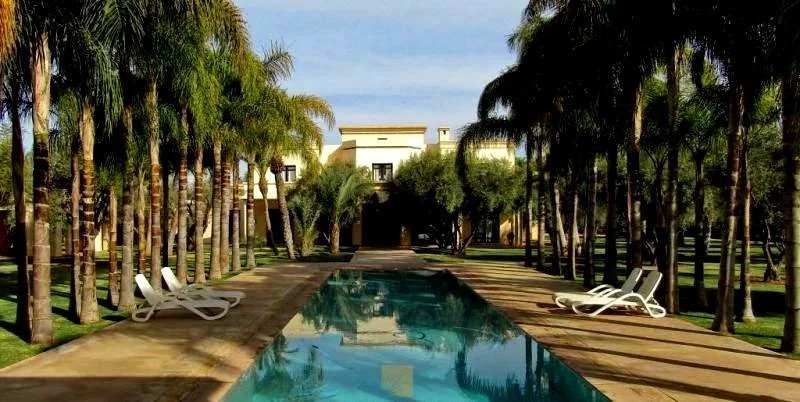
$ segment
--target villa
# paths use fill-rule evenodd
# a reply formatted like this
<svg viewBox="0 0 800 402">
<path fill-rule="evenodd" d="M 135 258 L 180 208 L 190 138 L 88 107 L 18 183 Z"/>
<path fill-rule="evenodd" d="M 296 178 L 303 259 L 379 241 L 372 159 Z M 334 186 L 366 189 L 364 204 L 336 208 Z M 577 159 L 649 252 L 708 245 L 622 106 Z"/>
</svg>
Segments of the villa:
<svg viewBox="0 0 800 402">
<path fill-rule="evenodd" d="M 414 246 L 420 239 L 418 233 L 412 233 L 392 216 L 386 213 L 384 204 L 388 200 L 387 183 L 391 181 L 393 174 L 405 160 L 425 150 L 435 150 L 441 152 L 455 152 L 458 142 L 452 136 L 450 127 L 438 127 L 436 143 L 425 143 L 426 126 L 419 124 L 407 125 L 354 125 L 340 126 L 341 144 L 324 144 L 319 157 L 322 165 L 334 162 L 345 162 L 369 168 L 375 183 L 373 196 L 364 204 L 361 214 L 350 227 L 343 230 L 342 244 L 356 246 Z M 520 246 L 524 238 L 524 229 L 521 212 L 517 212 L 479 221 L 474 243 L 499 246 Z M 256 184 L 254 193 L 255 201 L 254 210 L 257 236 L 264 237 L 266 229 L 264 209 L 268 206 L 272 226 L 281 222 L 274 177 L 268 177 L 268 193 L 266 199 Z M 476 151 L 477 157 L 498 159 L 513 164 L 517 158 L 514 146 L 504 141 L 483 143 Z M 284 181 L 290 185 L 302 177 L 305 167 L 303 161 L 297 156 L 284 157 Z M 241 202 L 240 235 L 244 239 L 246 224 L 246 183 L 240 185 Z M 273 234 L 278 242 L 283 242 L 283 234 L 273 226 Z M 256 172 L 255 183 L 260 180 Z M 469 231 L 470 222 L 465 225 Z M 210 238 L 210 230 L 205 234 Z"/>
</svg>

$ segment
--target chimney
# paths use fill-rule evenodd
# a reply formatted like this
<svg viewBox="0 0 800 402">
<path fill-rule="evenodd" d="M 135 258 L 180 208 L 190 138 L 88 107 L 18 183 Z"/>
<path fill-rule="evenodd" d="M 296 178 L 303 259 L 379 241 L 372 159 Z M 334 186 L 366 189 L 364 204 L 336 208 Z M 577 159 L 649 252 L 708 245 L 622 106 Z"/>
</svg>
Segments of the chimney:
<svg viewBox="0 0 800 402">
<path fill-rule="evenodd" d="M 439 127 L 438 130 L 439 138 L 439 142 L 448 141 L 450 141 L 450 128 L 448 127 Z"/>
</svg>

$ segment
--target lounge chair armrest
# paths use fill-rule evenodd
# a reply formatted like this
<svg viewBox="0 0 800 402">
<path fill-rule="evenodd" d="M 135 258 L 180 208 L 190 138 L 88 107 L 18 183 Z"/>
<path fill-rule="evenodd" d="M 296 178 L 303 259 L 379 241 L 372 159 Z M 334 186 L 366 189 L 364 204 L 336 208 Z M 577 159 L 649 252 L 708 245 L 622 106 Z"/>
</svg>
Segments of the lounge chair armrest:
<svg viewBox="0 0 800 402">
<path fill-rule="evenodd" d="M 610 288 L 612 289 L 614 288 L 610 285 L 606 284 L 602 284 L 588 291 L 587 293 L 590 293 L 595 294 Z"/>
<path fill-rule="evenodd" d="M 169 298 L 169 297 L 180 300 L 193 300 L 189 295 L 182 291 L 178 292 L 167 292 L 163 293 L 163 296 Z"/>
<path fill-rule="evenodd" d="M 612 297 L 617 294 L 621 292 L 619 289 L 612 288 L 608 288 L 596 294 L 597 296 L 606 297 Z"/>
</svg>

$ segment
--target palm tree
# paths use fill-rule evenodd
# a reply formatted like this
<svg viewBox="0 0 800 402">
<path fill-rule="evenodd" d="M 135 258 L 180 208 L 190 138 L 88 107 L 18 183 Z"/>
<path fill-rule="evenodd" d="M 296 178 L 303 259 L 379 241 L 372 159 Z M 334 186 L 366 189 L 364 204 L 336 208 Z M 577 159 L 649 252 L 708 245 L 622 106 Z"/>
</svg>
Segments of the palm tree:
<svg viewBox="0 0 800 402">
<path fill-rule="evenodd" d="M 204 238 L 206 210 L 204 188 L 203 153 L 204 148 L 203 140 L 198 134 L 196 127 L 193 131 L 195 154 L 193 174 L 194 182 L 194 197 L 195 203 L 194 207 L 195 227 L 195 262 L 194 283 L 202 284 L 206 281 L 205 266 Z"/>
<path fill-rule="evenodd" d="M 538 181 L 540 185 L 538 202 L 536 207 L 539 218 L 539 232 L 537 242 L 537 269 L 543 269 L 544 243 L 543 229 L 544 225 L 544 192 L 541 188 L 544 182 L 544 146 L 540 140 L 542 135 L 534 120 L 528 121 L 520 120 L 527 114 L 519 112 L 525 108 L 526 97 L 530 96 L 525 91 L 526 87 L 520 83 L 524 78 L 517 67 L 511 67 L 487 85 L 480 96 L 478 107 L 478 116 L 480 121 L 464 128 L 460 137 L 458 155 L 456 159 L 462 174 L 466 165 L 465 153 L 473 146 L 486 141 L 504 141 L 517 145 L 525 142 L 525 196 L 523 214 L 523 224 L 525 228 L 525 266 L 532 267 L 532 248 L 531 217 L 533 186 L 533 155 L 535 149 L 538 163 L 537 167 Z M 517 113 L 511 112 L 507 118 L 497 118 L 493 114 L 498 107 L 512 107 Z M 510 43 L 513 47 L 519 40 L 514 38 Z M 516 38 L 522 34 L 517 34 Z"/>
<path fill-rule="evenodd" d="M 359 168 L 341 163 L 335 163 L 324 168 L 317 182 L 317 194 L 329 221 L 329 237 L 331 254 L 338 255 L 340 251 L 339 247 L 341 227 L 350 223 L 360 211 L 363 202 L 371 192 L 373 184 L 368 170 L 363 167 Z"/>
<path fill-rule="evenodd" d="M 291 55 L 278 44 L 273 44 L 262 60 L 251 54 L 243 65 L 240 86 L 248 90 L 231 99 L 229 118 L 239 133 L 235 144 L 247 163 L 246 193 L 247 237 L 246 256 L 248 269 L 255 268 L 255 255 L 254 176 L 257 162 L 261 155 L 259 151 L 269 139 L 269 133 L 277 128 L 285 127 L 288 118 L 284 112 L 286 100 L 285 93 L 275 86 L 277 79 L 287 75 L 291 69 L 292 61 Z M 262 170 L 261 188 L 268 217 L 267 190 Z"/>
<path fill-rule="evenodd" d="M 313 189 L 306 186 L 299 185 L 290 194 L 288 202 L 292 214 L 293 220 L 295 233 L 294 233 L 300 256 L 303 257 L 308 257 L 313 250 L 314 243 L 318 237 L 317 222 L 320 217 L 322 212 L 321 203 L 317 200 Z"/>
<path fill-rule="evenodd" d="M 20 337 L 27 341 L 31 339 L 31 316 L 29 308 L 30 292 L 30 283 L 28 275 L 27 248 L 27 216 L 25 194 L 25 162 L 21 116 L 22 100 L 22 84 L 21 69 L 18 61 L 14 60 L 7 72 L 7 82 L 4 93 L 12 126 L 12 147 L 11 151 L 12 173 L 12 180 L 14 199 L 15 222 L 14 243 L 15 257 L 17 268 L 17 289 L 16 330 Z"/>
<path fill-rule="evenodd" d="M 787 308 L 781 349 L 787 352 L 800 353 L 800 218 L 800 201 L 800 187 L 796 179 L 800 174 L 800 120 L 800 59 L 797 51 L 800 46 L 800 41 L 795 32 L 800 20 L 800 8 L 795 1 L 780 1 L 781 11 L 777 26 L 777 42 L 776 51 L 778 63 L 777 74 L 781 87 L 782 109 L 783 143 L 785 169 L 784 190 L 786 194 L 786 208 L 785 219 L 787 242 L 786 269 L 786 290 Z"/>
<path fill-rule="evenodd" d="M 17 0 L 4 0 L 0 2 L 0 61 L 5 61 L 14 55 L 12 53 L 17 36 L 17 18 Z"/>
<path fill-rule="evenodd" d="M 284 157 L 295 155 L 300 157 L 304 161 L 306 170 L 303 176 L 313 176 L 318 168 L 318 153 L 322 150 L 323 132 L 314 119 L 321 119 L 329 128 L 334 126 L 335 120 L 331 107 L 324 99 L 311 95 L 293 95 L 288 97 L 285 103 L 287 110 L 283 117 L 287 124 L 283 126 L 276 125 L 275 129 L 269 132 L 267 145 L 262 157 L 269 159 L 270 171 L 275 176 L 278 202 L 282 217 L 283 231 L 290 260 L 295 258 L 290 218 L 286 199 L 286 188 L 284 178 Z"/>
<path fill-rule="evenodd" d="M 62 36 L 55 46 L 59 61 L 59 74 L 63 76 L 68 86 L 74 87 L 79 100 L 79 128 L 82 160 L 81 179 L 81 191 L 82 195 L 80 213 L 82 245 L 81 266 L 81 296 L 80 319 L 81 324 L 93 323 L 99 320 L 99 313 L 97 299 L 95 253 L 94 247 L 95 227 L 95 195 L 96 179 L 94 154 L 96 131 L 95 115 L 100 116 L 107 133 L 111 134 L 118 118 L 121 91 L 113 53 L 109 41 L 101 34 L 100 27 L 94 18 L 88 19 L 89 15 L 102 14 L 102 3 L 91 3 L 71 9 L 62 22 L 68 26 L 66 35 Z"/>
<path fill-rule="evenodd" d="M 240 175 L 239 167 L 240 159 L 237 154 L 233 161 L 232 168 L 231 203 L 232 206 L 231 211 L 231 254 L 232 264 L 231 269 L 233 272 L 237 272 L 241 271 L 240 247 L 240 239 L 239 235 L 240 231 L 239 223 L 240 211 L 239 189 Z"/>
<path fill-rule="evenodd" d="M 122 207 L 123 211 L 122 228 L 122 260 L 120 278 L 120 293 L 118 309 L 122 311 L 131 312 L 135 307 L 133 278 L 134 278 L 133 258 L 134 240 L 134 205 L 135 167 L 133 163 L 136 159 L 133 153 L 142 151 L 141 142 L 137 142 L 133 132 L 133 112 L 129 102 L 123 101 L 123 107 L 121 115 L 121 122 L 125 153 L 124 174 L 126 178 L 123 182 L 123 198 Z"/>
<path fill-rule="evenodd" d="M 217 48 L 219 52 L 228 52 L 237 57 L 248 47 L 247 38 L 243 30 L 235 28 L 243 26 L 243 19 L 239 10 L 230 0 L 215 0 L 199 3 L 189 0 L 180 1 L 161 1 L 149 2 L 137 9 L 142 12 L 140 19 L 143 25 L 138 32 L 140 36 L 132 44 L 131 59 L 144 82 L 144 113 L 148 136 L 148 151 L 150 162 L 150 208 L 151 224 L 150 228 L 151 262 L 150 284 L 158 290 L 161 286 L 161 279 L 158 267 L 162 266 L 161 244 L 162 240 L 161 169 L 159 150 L 161 144 L 158 113 L 158 88 L 164 71 L 173 59 L 169 46 L 162 46 L 161 37 L 170 30 L 171 24 L 189 22 L 198 27 L 211 27 L 228 41 Z M 215 273 L 215 261 L 212 257 L 212 273 Z"/>
<path fill-rule="evenodd" d="M 268 161 L 265 161 L 262 157 L 257 159 L 263 162 L 257 164 L 259 175 L 259 181 L 258 186 L 264 200 L 265 228 L 265 237 L 266 245 L 272 249 L 274 255 L 278 256 L 278 250 L 273 236 L 271 220 L 269 213 L 269 207 L 267 197 L 269 187 L 268 186 L 267 175 L 268 169 Z M 253 221 L 253 225 L 255 225 L 255 221 Z M 253 237 L 254 235 L 254 229 L 253 227 Z"/>
<path fill-rule="evenodd" d="M 221 161 L 220 194 L 220 264 L 221 274 L 227 274 L 230 270 L 230 254 L 229 250 L 230 244 L 230 227 L 231 175 L 231 153 L 229 147 L 224 147 Z M 233 131 L 230 136 L 233 137 Z"/>
<path fill-rule="evenodd" d="M 678 129 L 694 164 L 695 180 L 693 203 L 694 204 L 695 248 L 693 295 L 695 305 L 699 307 L 707 307 L 704 266 L 708 247 L 710 230 L 705 209 L 705 161 L 709 153 L 719 142 L 720 136 L 725 128 L 725 113 L 724 88 L 716 82 L 716 78 L 709 68 L 704 73 L 702 69 L 693 72 L 692 80 L 696 88 L 694 93 L 682 102 L 680 109 L 680 121 Z M 693 57 L 704 57 L 704 53 L 698 52 Z"/>
<path fill-rule="evenodd" d="M 254 251 L 255 245 L 255 240 L 254 187 L 254 168 L 256 164 L 254 160 L 248 158 L 247 163 L 246 190 L 246 215 L 247 219 L 246 226 L 246 265 L 247 269 L 254 269 L 256 264 Z M 266 189 L 262 190 L 262 197 L 264 201 L 265 214 L 267 218 L 267 224 L 269 227 L 268 209 L 268 205 Z"/>
<path fill-rule="evenodd" d="M 212 222 L 211 243 L 210 264 L 209 277 L 213 280 L 220 279 L 222 275 L 220 254 L 221 250 L 220 234 L 221 216 L 221 202 L 222 198 L 221 191 L 221 177 L 222 141 L 221 136 L 224 130 L 218 130 L 216 135 L 212 135 L 213 168 L 212 175 Z"/>
<path fill-rule="evenodd" d="M 52 70 L 52 59 L 50 39 L 59 7 L 32 0 L 19 9 L 18 22 L 20 29 L 19 51 L 30 56 L 30 76 L 32 111 L 33 153 L 33 205 L 33 238 L 31 310 L 31 344 L 50 344 L 53 340 L 53 328 L 51 314 L 50 277 L 49 213 L 49 186 L 50 182 L 49 163 L 49 117 L 51 100 L 50 89 Z"/>
<path fill-rule="evenodd" d="M 755 12 L 744 4 L 723 2 L 712 4 L 713 9 L 705 9 L 703 3 L 695 12 L 701 15 L 711 15 L 697 29 L 695 35 L 725 75 L 728 83 L 728 113 L 726 187 L 724 195 L 725 205 L 721 251 L 717 309 L 712 329 L 725 333 L 734 333 L 733 278 L 736 250 L 736 212 L 741 163 L 742 140 L 744 123 L 750 114 L 754 100 L 758 98 L 768 77 L 766 68 L 769 64 L 767 51 L 773 37 L 772 13 L 768 8 Z"/>
</svg>

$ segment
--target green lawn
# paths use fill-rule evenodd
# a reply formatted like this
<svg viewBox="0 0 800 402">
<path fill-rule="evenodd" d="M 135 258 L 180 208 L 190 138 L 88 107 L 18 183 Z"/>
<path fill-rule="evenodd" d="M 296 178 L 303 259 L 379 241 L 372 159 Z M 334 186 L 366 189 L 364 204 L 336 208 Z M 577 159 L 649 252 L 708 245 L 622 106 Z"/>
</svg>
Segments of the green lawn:
<svg viewBox="0 0 800 402">
<path fill-rule="evenodd" d="M 70 265 L 61 263 L 54 263 L 51 270 L 52 278 L 52 297 L 55 345 L 61 344 L 95 331 L 127 317 L 113 310 L 103 300 L 107 293 L 107 261 L 98 261 L 98 276 L 97 281 L 98 295 L 101 300 L 100 307 L 100 321 L 91 325 L 79 325 L 67 319 L 69 289 Z M 2 261 L 0 265 L 0 368 L 32 356 L 48 348 L 46 347 L 29 345 L 17 336 L 14 325 L 16 314 L 16 266 L 11 261 Z"/>
<path fill-rule="evenodd" d="M 751 250 L 752 256 L 751 265 L 752 291 L 754 308 L 757 319 L 756 323 L 736 323 L 736 337 L 764 348 L 776 350 L 780 345 L 784 322 L 784 285 L 780 283 L 766 283 L 761 280 L 766 266 L 761 247 L 752 246 Z M 694 252 L 692 239 L 687 239 L 686 245 L 679 250 L 679 279 L 682 313 L 678 317 L 702 327 L 710 328 L 713 318 L 719 267 L 719 241 L 712 241 L 705 263 L 705 284 L 710 307 L 705 309 L 695 307 L 691 299 L 693 288 L 693 258 Z M 486 248 L 474 247 L 469 249 L 466 256 L 456 257 L 432 248 L 420 248 L 415 251 L 428 262 L 455 263 L 467 261 L 480 262 L 488 266 L 504 266 L 513 265 L 518 266 L 524 257 L 524 250 L 512 248 Z M 596 248 L 596 278 L 601 279 L 604 263 L 604 238 L 599 238 Z M 624 280 L 626 255 L 624 242 L 618 242 L 618 273 L 620 280 Z M 577 281 L 582 282 L 580 270 Z M 796 358 L 800 356 L 790 356 Z"/>
<path fill-rule="evenodd" d="M 55 343 L 50 348 L 91 333 L 128 317 L 122 313 L 116 311 L 104 301 L 108 288 L 108 271 L 107 253 L 97 253 L 97 278 L 98 296 L 100 300 L 100 321 L 91 325 L 78 325 L 67 318 L 69 298 L 69 280 L 71 269 L 71 257 L 54 259 L 52 267 L 52 297 Z M 22 341 L 15 332 L 16 302 L 16 265 L 10 259 L 0 260 L 0 368 L 4 367 L 37 354 L 50 347 L 33 346 Z M 300 260 L 312 262 L 337 261 L 349 261 L 353 254 L 353 249 L 343 249 L 341 256 L 332 256 L 322 247 L 316 247 L 311 256 Z M 271 250 L 259 247 L 256 251 L 256 265 L 261 266 L 290 261 L 285 255 L 285 249 L 279 249 L 280 255 L 275 256 Z M 190 275 L 194 272 L 194 253 L 189 253 L 188 260 Z M 241 248 L 242 267 L 246 266 L 245 248 Z M 206 253 L 206 269 L 208 269 L 210 255 Z M 175 258 L 171 257 L 169 262 L 170 266 L 175 266 Z"/>
</svg>

